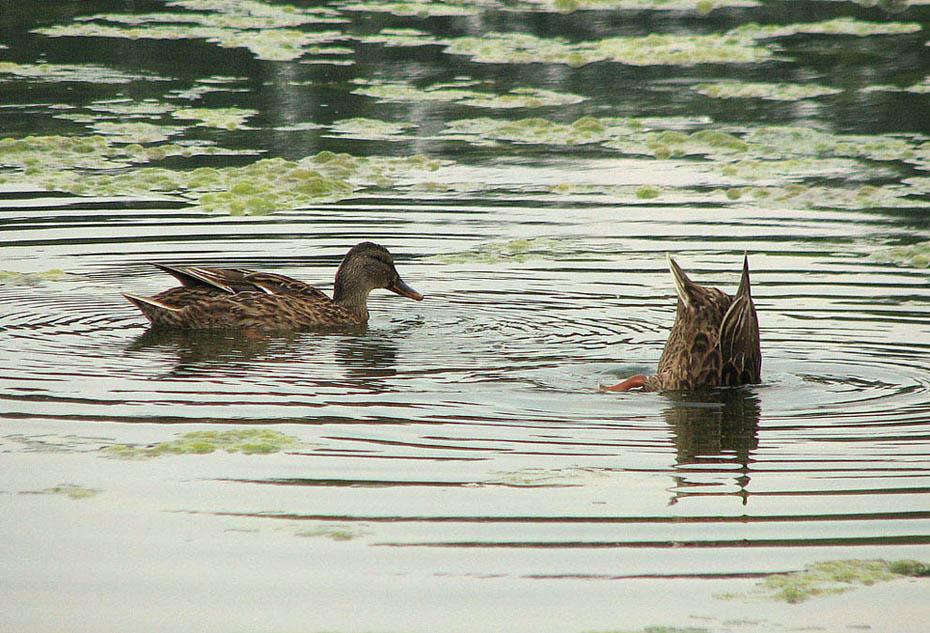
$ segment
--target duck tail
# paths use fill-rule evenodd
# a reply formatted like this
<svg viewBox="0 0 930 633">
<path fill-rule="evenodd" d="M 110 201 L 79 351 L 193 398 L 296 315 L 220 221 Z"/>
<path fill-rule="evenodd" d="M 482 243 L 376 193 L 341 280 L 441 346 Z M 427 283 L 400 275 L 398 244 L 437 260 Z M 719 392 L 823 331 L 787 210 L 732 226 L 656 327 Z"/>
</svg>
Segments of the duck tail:
<svg viewBox="0 0 930 633">
<path fill-rule="evenodd" d="M 749 271 L 748 254 L 744 254 L 744 262 L 739 286 L 736 295 L 737 298 L 746 297 L 751 299 L 750 276 Z"/>
<path fill-rule="evenodd" d="M 691 288 L 696 285 L 692 282 L 673 258 L 666 252 L 666 258 L 669 269 L 673 277 L 678 297 L 684 303 L 686 307 L 691 308 L 692 304 L 692 295 Z"/>
<path fill-rule="evenodd" d="M 730 366 L 734 373 L 733 382 L 728 384 L 758 383 L 761 379 L 761 355 L 758 319 L 751 295 L 748 256 L 744 256 L 744 263 L 739 288 L 721 322 L 718 339 L 718 345 L 724 358 L 724 364 Z"/>
<path fill-rule="evenodd" d="M 180 308 L 173 307 L 152 298 L 123 293 L 125 298 L 139 308 L 145 317 L 154 324 L 165 320 L 165 315 L 169 315 L 178 312 Z"/>
</svg>

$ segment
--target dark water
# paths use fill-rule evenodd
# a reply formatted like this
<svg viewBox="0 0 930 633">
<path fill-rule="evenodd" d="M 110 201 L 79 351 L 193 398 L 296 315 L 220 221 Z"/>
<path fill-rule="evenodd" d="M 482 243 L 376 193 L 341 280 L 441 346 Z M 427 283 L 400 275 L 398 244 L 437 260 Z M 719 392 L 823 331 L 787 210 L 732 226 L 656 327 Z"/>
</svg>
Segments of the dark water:
<svg viewBox="0 0 930 633">
<path fill-rule="evenodd" d="M 41 138 L 29 152 L 0 144 L 0 445 L 3 554 L 0 558 L 0 629 L 22 631 L 623 630 L 655 625 L 724 630 L 921 630 L 929 594 L 926 581 L 900 580 L 791 605 L 762 596 L 725 599 L 720 595 L 753 592 L 760 578 L 828 559 L 930 559 L 930 302 L 927 277 L 930 62 L 928 6 L 874 8 L 846 2 L 785 2 L 697 11 L 689 2 L 667 10 L 601 7 L 564 14 L 547 4 L 429 3 L 411 17 L 363 4 L 328 5 L 326 14 L 262 3 L 0 2 L 0 138 Z M 269 336 L 152 331 L 120 293 L 155 294 L 171 282 L 147 262 L 168 261 L 249 267 L 289 274 L 331 291 L 333 274 L 348 246 L 369 239 L 389 247 L 405 280 L 427 296 L 421 304 L 376 291 L 367 330 Z M 664 264 L 669 251 L 697 281 L 734 292 L 744 251 L 749 253 L 763 342 L 763 384 L 742 389 L 696 394 L 601 394 L 597 385 L 655 368 L 674 315 L 674 287 Z M 192 431 L 273 430 L 301 441 L 270 454 L 211 453 L 118 458 L 107 446 L 154 447 Z M 245 171 L 265 157 L 302 161 L 324 150 L 372 160 L 369 166 L 321 173 L 350 182 L 350 189 L 298 201 L 283 175 Z M 150 166 L 180 178 L 201 166 L 230 172 L 216 192 L 240 192 L 216 206 L 192 185 L 139 184 Z M 169 12 L 176 31 L 119 36 L 33 32 L 58 25 L 126 29 Z M 604 39 L 675 35 L 685 57 L 670 57 L 657 38 L 635 42 L 628 57 L 586 58 Z M 283 50 L 232 38 L 287 30 L 323 34 L 286 60 Z M 759 59 L 706 59 L 713 34 L 727 34 Z M 184 108 L 249 109 L 238 122 L 209 125 Z M 64 151 L 52 135 L 106 140 L 74 152 Z M 532 35 L 521 47 L 503 49 L 493 33 Z M 784 30 L 747 38 L 736 29 L 753 23 Z M 723 80 L 751 96 L 710 96 Z M 435 161 L 425 168 L 387 162 L 416 155 Z M 814 84 L 828 89 L 822 96 L 790 96 Z M 537 102 L 504 103 L 529 91 Z M 363 94 L 387 86 L 394 97 Z"/>
</svg>

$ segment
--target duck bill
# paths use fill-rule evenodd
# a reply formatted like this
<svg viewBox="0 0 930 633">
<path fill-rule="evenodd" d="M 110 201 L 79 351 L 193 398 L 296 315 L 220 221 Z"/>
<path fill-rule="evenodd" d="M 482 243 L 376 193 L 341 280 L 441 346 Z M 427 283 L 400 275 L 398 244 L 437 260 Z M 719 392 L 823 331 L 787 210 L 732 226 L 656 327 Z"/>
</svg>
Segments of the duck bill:
<svg viewBox="0 0 930 633">
<path fill-rule="evenodd" d="M 419 301 L 423 300 L 423 295 L 404 282 L 402 279 L 398 278 L 387 287 L 387 290 L 391 291 L 397 294 Z"/>
</svg>

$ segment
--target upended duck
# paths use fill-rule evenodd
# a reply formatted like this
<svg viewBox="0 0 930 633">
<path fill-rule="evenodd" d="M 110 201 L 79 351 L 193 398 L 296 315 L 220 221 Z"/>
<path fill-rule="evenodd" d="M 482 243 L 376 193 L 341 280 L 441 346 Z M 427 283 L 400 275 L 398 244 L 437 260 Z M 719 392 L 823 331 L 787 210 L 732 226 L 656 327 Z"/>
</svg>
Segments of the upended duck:
<svg viewBox="0 0 930 633">
<path fill-rule="evenodd" d="M 676 319 L 659 362 L 657 373 L 651 376 L 635 375 L 613 386 L 601 386 L 605 391 L 625 391 L 641 387 L 644 391 L 691 390 L 707 387 L 735 386 L 760 382 L 762 362 L 757 314 L 751 297 L 748 256 L 744 257 L 742 275 L 736 295 L 731 296 L 715 288 L 704 287 L 691 281 L 675 261 L 667 255 L 668 264 L 673 277 L 678 297 Z"/>
<path fill-rule="evenodd" d="M 367 299 L 370 292 L 379 287 L 418 301 L 424 296 L 401 280 L 388 249 L 371 242 L 362 242 L 350 249 L 343 259 L 336 273 L 333 299 L 313 286 L 283 275 L 246 270 L 191 266 L 153 265 L 175 277 L 182 285 L 149 297 L 125 294 L 126 298 L 140 309 L 153 325 L 192 329 L 298 330 L 310 328 L 361 325 L 368 321 Z"/>
</svg>

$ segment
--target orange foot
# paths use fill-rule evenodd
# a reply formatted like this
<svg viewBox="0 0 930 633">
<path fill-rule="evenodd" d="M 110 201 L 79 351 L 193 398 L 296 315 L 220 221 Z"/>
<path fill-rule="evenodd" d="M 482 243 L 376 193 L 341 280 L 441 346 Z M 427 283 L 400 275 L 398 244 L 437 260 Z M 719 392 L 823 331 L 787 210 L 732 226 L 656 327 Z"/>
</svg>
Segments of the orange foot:
<svg viewBox="0 0 930 633">
<path fill-rule="evenodd" d="M 637 374 L 624 380 L 621 382 L 611 386 L 600 385 L 599 388 L 603 391 L 626 391 L 637 388 L 643 387 L 647 377 L 641 374 Z"/>
</svg>

